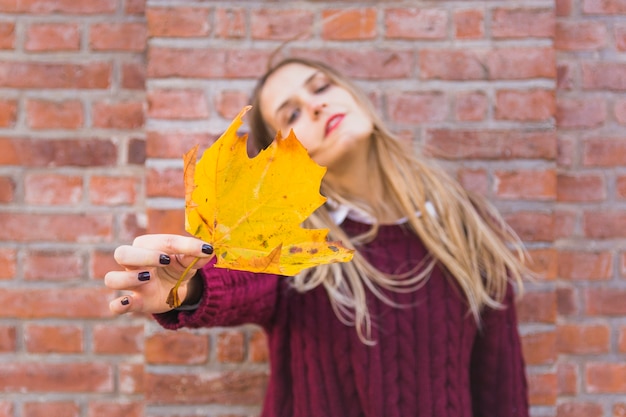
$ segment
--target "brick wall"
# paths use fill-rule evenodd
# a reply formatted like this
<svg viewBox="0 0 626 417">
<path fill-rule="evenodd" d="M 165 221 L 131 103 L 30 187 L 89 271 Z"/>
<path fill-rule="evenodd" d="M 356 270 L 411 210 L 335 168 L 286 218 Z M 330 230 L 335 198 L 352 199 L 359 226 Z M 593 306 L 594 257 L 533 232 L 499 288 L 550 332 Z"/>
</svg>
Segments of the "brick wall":
<svg viewBox="0 0 626 417">
<path fill-rule="evenodd" d="M 254 326 L 166 332 L 142 315 L 112 318 L 106 304 L 116 295 L 101 286 L 104 273 L 113 268 L 112 249 L 144 232 L 182 232 L 182 153 L 197 143 L 208 147 L 243 106 L 258 74 L 262 73 L 270 56 L 285 41 L 298 37 L 281 52 L 323 59 L 357 79 L 395 130 L 438 159 L 466 186 L 492 199 L 528 244 L 540 279 L 530 285 L 519 309 L 534 417 L 616 417 L 626 415 L 626 139 L 626 7 L 621 0 L 449 1 L 428 2 L 314 1 L 303 2 L 245 1 L 216 2 L 141 0 L 0 0 L 0 417 L 69 416 L 253 416 L 259 411 L 267 372 L 264 335 Z"/>
</svg>

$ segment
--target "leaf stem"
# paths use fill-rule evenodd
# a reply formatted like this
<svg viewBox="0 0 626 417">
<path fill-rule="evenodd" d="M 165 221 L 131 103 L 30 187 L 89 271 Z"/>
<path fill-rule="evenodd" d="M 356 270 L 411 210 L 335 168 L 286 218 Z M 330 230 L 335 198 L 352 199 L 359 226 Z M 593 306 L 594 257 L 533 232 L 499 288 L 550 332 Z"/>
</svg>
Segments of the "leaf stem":
<svg viewBox="0 0 626 417">
<path fill-rule="evenodd" d="M 190 264 L 183 272 L 174 286 L 170 291 L 167 300 L 168 305 L 172 308 L 178 308 L 182 303 L 178 295 L 178 290 L 184 279 L 187 275 L 189 271 L 193 268 L 200 258 L 195 258 Z"/>
</svg>

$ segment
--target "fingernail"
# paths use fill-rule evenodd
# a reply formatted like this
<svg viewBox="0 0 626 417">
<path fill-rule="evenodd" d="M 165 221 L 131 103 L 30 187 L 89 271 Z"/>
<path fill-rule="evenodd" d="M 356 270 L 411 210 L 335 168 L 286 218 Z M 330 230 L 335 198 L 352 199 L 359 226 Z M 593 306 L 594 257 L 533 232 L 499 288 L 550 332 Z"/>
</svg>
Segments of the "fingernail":
<svg viewBox="0 0 626 417">
<path fill-rule="evenodd" d="M 126 297 L 121 300 L 121 304 L 125 306 L 129 304 L 130 302 L 129 298 L 127 297 Z"/>
<path fill-rule="evenodd" d="M 146 271 L 145 271 L 138 273 L 138 280 L 141 281 L 148 281 L 150 278 L 150 272 Z"/>
<path fill-rule="evenodd" d="M 209 255 L 213 253 L 214 252 L 214 248 L 209 244 L 203 244 L 202 247 L 202 252 Z"/>
<path fill-rule="evenodd" d="M 159 259 L 159 263 L 163 265 L 169 265 L 170 263 L 170 258 L 168 255 L 162 254 Z"/>
</svg>

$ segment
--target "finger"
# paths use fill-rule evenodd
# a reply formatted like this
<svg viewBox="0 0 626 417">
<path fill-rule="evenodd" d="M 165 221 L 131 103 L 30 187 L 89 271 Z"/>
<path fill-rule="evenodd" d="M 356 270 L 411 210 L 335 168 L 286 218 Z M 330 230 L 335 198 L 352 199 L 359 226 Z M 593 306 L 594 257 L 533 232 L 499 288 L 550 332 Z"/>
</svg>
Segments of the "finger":
<svg viewBox="0 0 626 417">
<path fill-rule="evenodd" d="M 117 263 L 128 268 L 138 267 L 145 268 L 166 265 L 170 264 L 171 260 L 170 256 L 159 251 L 142 247 L 131 246 L 127 245 L 117 247 L 114 253 L 114 258 Z"/>
<path fill-rule="evenodd" d="M 137 312 L 141 311 L 141 302 L 140 298 L 129 295 L 125 295 L 114 300 L 110 302 L 109 307 L 111 312 L 119 315 L 131 312 L 137 311 Z"/>
<path fill-rule="evenodd" d="M 213 247 L 209 244 L 193 237 L 170 234 L 151 234 L 137 237 L 133 242 L 133 246 L 142 247 L 160 251 L 167 254 L 178 254 L 196 257 L 210 257 L 213 253 Z"/>
<path fill-rule="evenodd" d="M 106 274 L 104 278 L 104 284 L 109 288 L 117 290 L 130 290 L 136 288 L 149 282 L 152 276 L 151 270 L 142 270 L 140 271 L 111 271 Z"/>
</svg>

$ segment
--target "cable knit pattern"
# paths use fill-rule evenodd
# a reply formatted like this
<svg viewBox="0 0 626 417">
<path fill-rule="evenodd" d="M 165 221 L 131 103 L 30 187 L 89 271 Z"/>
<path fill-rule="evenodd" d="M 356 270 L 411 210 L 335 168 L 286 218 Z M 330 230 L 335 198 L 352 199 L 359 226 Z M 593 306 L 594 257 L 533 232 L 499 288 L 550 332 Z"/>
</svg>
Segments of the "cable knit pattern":
<svg viewBox="0 0 626 417">
<path fill-rule="evenodd" d="M 206 288 L 200 307 L 193 312 L 175 311 L 154 316 L 165 328 L 224 326 L 252 323 L 262 325 L 268 335 L 271 372 L 262 417 L 492 417 L 528 417 L 528 409 L 526 381 L 511 287 L 505 301 L 507 309 L 485 311 L 483 328 L 478 330 L 457 287 L 440 268 L 435 268 L 426 284 L 418 290 L 410 293 L 387 293 L 400 307 L 391 307 L 369 293 L 367 303 L 373 318 L 372 336 L 377 342 L 375 346 L 367 346 L 359 340 L 354 328 L 343 325 L 335 316 L 325 290 L 321 287 L 303 294 L 290 287 L 288 278 L 206 267 L 202 272 Z M 404 272 L 424 259 L 426 251 L 419 239 L 400 225 L 382 227 L 376 240 L 361 248 L 362 252 L 374 265 L 388 272 Z M 369 227 L 347 219 L 343 225 L 348 233 L 355 234 Z"/>
</svg>

